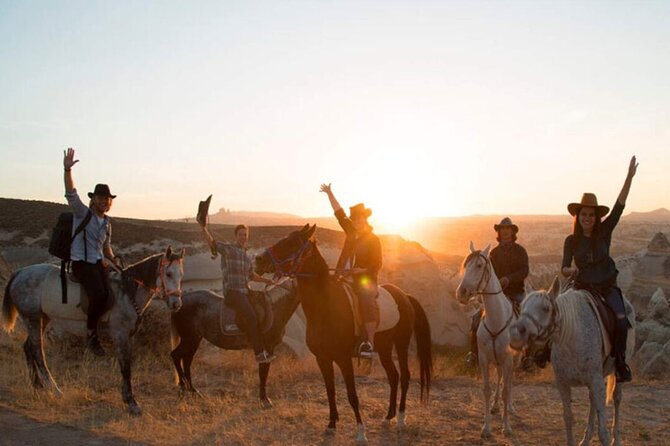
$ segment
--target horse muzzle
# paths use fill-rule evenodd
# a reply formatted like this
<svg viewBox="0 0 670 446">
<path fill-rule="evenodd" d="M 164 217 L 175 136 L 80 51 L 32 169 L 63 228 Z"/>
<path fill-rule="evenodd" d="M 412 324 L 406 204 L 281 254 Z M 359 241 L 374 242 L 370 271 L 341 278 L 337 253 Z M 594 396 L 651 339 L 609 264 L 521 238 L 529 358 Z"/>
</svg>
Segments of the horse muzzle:
<svg viewBox="0 0 670 446">
<path fill-rule="evenodd" d="M 181 292 L 177 294 L 172 294 L 167 297 L 166 304 L 169 310 L 173 311 L 171 312 L 176 312 L 180 310 L 182 306 Z"/>
</svg>

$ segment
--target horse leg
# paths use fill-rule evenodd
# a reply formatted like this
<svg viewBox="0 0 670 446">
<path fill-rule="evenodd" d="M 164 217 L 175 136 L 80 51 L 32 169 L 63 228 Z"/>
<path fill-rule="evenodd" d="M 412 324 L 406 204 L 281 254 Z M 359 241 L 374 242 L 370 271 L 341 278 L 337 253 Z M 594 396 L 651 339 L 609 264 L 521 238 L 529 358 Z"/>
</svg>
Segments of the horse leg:
<svg viewBox="0 0 670 446">
<path fill-rule="evenodd" d="M 28 335 L 32 349 L 31 353 L 37 372 L 38 378 L 44 387 L 58 396 L 62 395 L 61 391 L 58 387 L 51 374 L 46 363 L 46 359 L 43 346 L 44 319 L 41 315 L 37 318 L 26 320 L 26 326 L 28 330 Z"/>
<path fill-rule="evenodd" d="M 512 381 L 514 364 L 512 356 L 508 356 L 502 368 L 502 388 L 503 410 L 503 416 L 502 420 L 503 428 L 503 433 L 506 435 L 512 435 L 512 430 L 509 421 L 509 415 L 511 404 Z"/>
<path fill-rule="evenodd" d="M 582 440 L 579 444 L 579 446 L 588 446 L 590 443 L 592 437 L 596 414 L 595 407 L 593 404 L 589 404 L 589 413 L 587 423 Z"/>
<path fill-rule="evenodd" d="M 496 365 L 496 369 L 497 377 L 496 384 L 493 401 L 490 412 L 492 414 L 499 414 L 499 403 L 501 390 L 502 386 L 503 376 L 503 372 L 500 365 Z"/>
<path fill-rule="evenodd" d="M 348 356 L 346 358 L 340 359 L 337 363 L 342 373 L 346 386 L 348 400 L 354 412 L 357 424 L 357 433 L 356 438 L 357 442 L 368 442 L 365 433 L 365 427 L 360 416 L 359 403 L 358 397 L 356 392 L 352 358 Z"/>
<path fill-rule="evenodd" d="M 178 345 L 171 351 L 171 356 L 177 377 L 179 390 L 179 396 L 182 398 L 187 390 L 192 391 L 193 389 L 186 377 L 186 374 L 183 367 L 185 361 L 184 357 L 188 356 L 188 351 L 193 349 L 192 342 L 187 338 L 182 337 Z M 197 350 L 197 344 L 195 348 Z M 190 376 L 190 369 L 189 374 Z"/>
<path fill-rule="evenodd" d="M 332 430 L 336 429 L 336 423 L 339 419 L 335 397 L 335 388 L 333 364 L 331 360 L 317 356 L 317 362 L 323 377 L 326 389 L 329 405 L 330 414 L 329 417 L 329 423 L 327 429 Z"/>
<path fill-rule="evenodd" d="M 141 415 L 142 411 L 139 405 L 135 399 L 132 392 L 131 377 L 131 368 L 132 360 L 131 351 L 128 333 L 116 333 L 113 337 L 116 354 L 122 376 L 123 381 L 121 394 L 123 402 L 127 404 L 130 414 L 135 415 Z"/>
<path fill-rule="evenodd" d="M 23 348 L 28 368 L 33 385 L 34 388 L 43 388 L 42 382 L 39 378 L 36 366 L 36 362 L 34 358 L 33 347 L 29 337 L 27 337 L 23 345 Z"/>
<path fill-rule="evenodd" d="M 398 417 L 398 427 L 401 428 L 405 426 L 406 402 L 410 379 L 410 370 L 408 364 L 408 358 L 409 344 L 411 337 L 411 333 L 406 339 L 402 339 L 396 342 L 396 349 L 398 356 L 398 361 L 400 368 L 400 376 L 401 390 L 400 403 Z"/>
<path fill-rule="evenodd" d="M 568 383 L 558 382 L 557 380 L 556 384 L 562 401 L 563 409 L 563 416 L 566 429 L 566 442 L 567 446 L 575 446 L 573 431 L 572 426 L 573 422 L 573 418 L 571 404 L 571 389 Z"/>
<path fill-rule="evenodd" d="M 612 446 L 621 446 L 620 431 L 620 420 L 621 410 L 620 405 L 622 401 L 622 386 L 617 384 L 614 390 L 613 398 L 614 406 L 614 415 L 612 433 Z M 611 376 L 607 379 L 613 379 Z"/>
<path fill-rule="evenodd" d="M 270 363 L 259 363 L 259 392 L 260 404 L 263 409 L 269 409 L 273 407 L 273 404 L 271 400 L 267 395 L 266 390 L 266 386 L 267 380 L 269 373 L 270 367 Z M 269 352 L 271 354 L 273 353 Z"/>
<path fill-rule="evenodd" d="M 193 386 L 191 374 L 191 366 L 196 352 L 198 348 L 202 338 L 194 338 L 189 340 L 185 345 L 184 355 L 182 359 L 184 370 L 184 375 L 186 387 L 186 390 L 198 396 L 202 396 L 200 392 Z"/>
<path fill-rule="evenodd" d="M 388 338 L 377 337 L 376 347 L 380 361 L 386 373 L 390 389 L 390 396 L 388 410 L 385 420 L 385 423 L 389 423 L 396 415 L 397 393 L 399 376 L 392 358 L 392 345 Z"/>
<path fill-rule="evenodd" d="M 489 368 L 487 360 L 482 353 L 483 350 L 480 345 L 480 356 L 479 358 L 480 370 L 482 377 L 483 383 L 484 413 L 484 420 L 481 432 L 481 437 L 488 437 L 491 435 L 490 424 L 490 402 L 491 390 L 490 383 Z"/>
<path fill-rule="evenodd" d="M 589 388 L 590 402 L 592 407 L 594 407 L 597 415 L 598 427 L 598 435 L 602 446 L 610 446 L 610 436 L 606 425 L 605 396 L 605 384 L 600 374 L 597 375 Z"/>
</svg>

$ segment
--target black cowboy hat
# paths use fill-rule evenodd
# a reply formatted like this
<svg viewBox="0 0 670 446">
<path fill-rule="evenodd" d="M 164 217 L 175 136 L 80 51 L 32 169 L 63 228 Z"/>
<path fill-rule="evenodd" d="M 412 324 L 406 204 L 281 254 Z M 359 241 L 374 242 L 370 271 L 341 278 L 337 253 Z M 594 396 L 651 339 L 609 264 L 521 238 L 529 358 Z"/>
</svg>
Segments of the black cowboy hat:
<svg viewBox="0 0 670 446">
<path fill-rule="evenodd" d="M 116 196 L 111 194 L 109 186 L 106 184 L 96 184 L 96 185 L 93 192 L 89 192 L 88 195 L 89 198 L 93 198 L 94 195 L 103 196 L 109 197 L 113 199 L 117 197 Z"/>
<path fill-rule="evenodd" d="M 577 215 L 582 207 L 591 207 L 595 208 L 597 213 L 599 217 L 604 217 L 609 211 L 609 207 L 600 205 L 598 203 L 596 195 L 592 193 L 584 193 L 580 203 L 570 203 L 567 208 L 569 213 L 573 216 Z"/>
<path fill-rule="evenodd" d="M 372 213 L 372 210 L 365 207 L 364 203 L 360 203 L 350 207 L 350 218 L 354 218 L 356 216 L 361 215 L 365 217 L 366 218 L 370 217 Z"/>
<path fill-rule="evenodd" d="M 501 220 L 499 224 L 494 225 L 494 229 L 497 233 L 501 228 L 506 227 L 510 227 L 513 229 L 514 233 L 517 233 L 519 229 L 517 225 L 513 224 L 512 220 L 508 217 L 506 217 Z"/>
</svg>

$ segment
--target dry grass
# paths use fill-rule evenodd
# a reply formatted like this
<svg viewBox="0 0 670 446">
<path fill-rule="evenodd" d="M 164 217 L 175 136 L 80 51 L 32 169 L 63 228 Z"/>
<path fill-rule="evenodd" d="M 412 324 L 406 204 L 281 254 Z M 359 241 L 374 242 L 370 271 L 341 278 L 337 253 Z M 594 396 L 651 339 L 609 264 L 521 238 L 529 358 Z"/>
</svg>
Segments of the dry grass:
<svg viewBox="0 0 670 446">
<path fill-rule="evenodd" d="M 54 398 L 30 388 L 21 346 L 23 336 L 19 333 L 10 337 L 3 333 L 0 343 L 0 386 L 3 406 L 46 423 L 59 423 L 103 435 L 123 438 L 129 441 L 164 445 L 209 444 L 353 444 L 355 424 L 341 378 L 337 381 L 338 405 L 341 420 L 336 435 L 324 435 L 328 417 L 327 401 L 321 377 L 312 357 L 300 361 L 285 350 L 271 368 L 269 392 L 276 405 L 272 410 L 261 410 L 257 403 L 257 371 L 249 352 L 222 352 L 204 342 L 194 364 L 194 382 L 205 395 L 204 399 L 190 397 L 180 400 L 176 392 L 166 339 L 157 353 L 147 350 L 135 362 L 133 380 L 136 397 L 144 409 L 144 416 L 137 418 L 127 415 L 119 394 L 120 376 L 113 360 L 93 360 L 84 354 L 81 342 L 49 343 L 47 353 L 52 372 L 64 393 L 62 398 Z M 479 438 L 482 408 L 480 382 L 461 368 L 462 352 L 439 352 L 435 362 L 435 377 L 431 401 L 423 406 L 418 401 L 418 384 L 413 379 L 408 404 L 408 426 L 400 433 L 395 426 L 383 427 L 381 422 L 386 412 L 388 389 L 383 371 L 377 363 L 369 379 L 359 379 L 358 389 L 370 444 L 453 444 L 460 445 L 483 444 L 509 445 L 526 444 L 563 444 L 564 435 L 560 401 L 551 383 L 551 373 L 545 370 L 537 375 L 518 377 L 514 397 L 515 405 L 521 416 L 511 418 L 515 437 L 505 439 L 500 432 L 498 419 L 494 417 L 494 438 L 483 443 Z M 624 439 L 626 444 L 662 445 L 670 443 L 667 421 L 670 414 L 670 387 L 665 383 L 645 383 L 627 388 L 624 405 Z M 585 390 L 575 391 L 575 411 L 578 433 L 583 427 L 588 407 Z"/>
</svg>

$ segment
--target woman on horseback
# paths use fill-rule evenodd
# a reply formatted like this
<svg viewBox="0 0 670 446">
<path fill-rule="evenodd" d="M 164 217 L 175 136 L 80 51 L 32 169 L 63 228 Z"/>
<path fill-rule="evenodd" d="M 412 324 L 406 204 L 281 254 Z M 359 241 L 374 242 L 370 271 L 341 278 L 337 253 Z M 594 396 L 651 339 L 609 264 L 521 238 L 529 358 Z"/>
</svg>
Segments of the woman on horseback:
<svg viewBox="0 0 670 446">
<path fill-rule="evenodd" d="M 613 351 L 615 360 L 617 382 L 627 382 L 632 380 L 631 370 L 626 363 L 625 356 L 628 326 L 622 292 L 617 285 L 618 270 L 610 254 L 610 249 L 612 233 L 622 214 L 637 167 L 636 157 L 633 156 L 630 161 L 628 173 L 621 191 L 611 213 L 605 220 L 600 221 L 609 211 L 609 207 L 598 205 L 596 196 L 591 193 L 584 193 L 581 202 L 568 204 L 568 212 L 574 217 L 573 234 L 565 238 L 564 251 L 561 273 L 565 276 L 574 278 L 576 288 L 585 289 L 602 296 L 616 316 Z M 573 260 L 576 266 L 571 267 Z"/>
<path fill-rule="evenodd" d="M 337 275 L 352 275 L 354 290 L 359 297 L 361 318 L 365 328 L 364 332 L 366 338 L 359 348 L 359 356 L 366 358 L 372 358 L 374 349 L 373 345 L 375 333 L 380 321 L 379 307 L 377 302 L 378 288 L 378 273 L 382 265 L 382 248 L 379 239 L 373 232 L 372 226 L 368 223 L 368 219 L 372 212 L 361 203 L 350 208 L 350 217 L 347 217 L 344 211 L 334 196 L 330 184 L 322 184 L 320 190 L 328 195 L 329 200 L 338 222 L 346 234 L 345 243 L 337 264 Z"/>
</svg>

